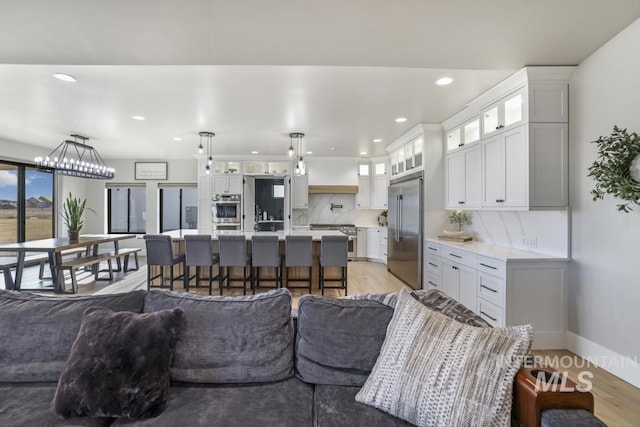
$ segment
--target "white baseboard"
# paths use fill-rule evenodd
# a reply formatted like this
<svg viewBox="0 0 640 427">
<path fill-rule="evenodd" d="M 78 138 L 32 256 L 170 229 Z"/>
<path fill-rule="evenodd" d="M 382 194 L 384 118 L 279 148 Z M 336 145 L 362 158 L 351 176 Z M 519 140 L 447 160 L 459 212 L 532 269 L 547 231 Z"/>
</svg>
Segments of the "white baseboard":
<svg viewBox="0 0 640 427">
<path fill-rule="evenodd" d="M 640 388 L 640 360 L 619 354 L 588 339 L 571 332 L 567 330 L 566 337 L 566 344 L 568 350 L 590 361 L 599 367 L 628 382 L 636 387 Z"/>
</svg>

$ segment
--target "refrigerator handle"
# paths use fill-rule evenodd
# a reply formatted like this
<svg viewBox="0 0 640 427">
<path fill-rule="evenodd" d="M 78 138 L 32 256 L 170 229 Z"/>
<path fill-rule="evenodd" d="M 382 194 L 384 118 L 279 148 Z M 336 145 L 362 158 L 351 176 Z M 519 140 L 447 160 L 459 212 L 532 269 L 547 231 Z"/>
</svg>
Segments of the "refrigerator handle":
<svg viewBox="0 0 640 427">
<path fill-rule="evenodd" d="M 399 207 L 398 212 L 399 212 L 398 216 L 399 224 L 398 230 L 399 238 L 398 240 L 401 241 L 402 237 L 402 233 L 403 221 L 402 219 L 403 215 L 403 197 L 401 193 L 399 196 L 398 194 L 399 202 Z"/>
<path fill-rule="evenodd" d="M 399 208 L 400 210 L 400 202 L 399 195 L 396 195 L 396 204 L 395 233 L 395 241 L 398 242 L 400 241 L 399 237 L 400 213 Z"/>
</svg>

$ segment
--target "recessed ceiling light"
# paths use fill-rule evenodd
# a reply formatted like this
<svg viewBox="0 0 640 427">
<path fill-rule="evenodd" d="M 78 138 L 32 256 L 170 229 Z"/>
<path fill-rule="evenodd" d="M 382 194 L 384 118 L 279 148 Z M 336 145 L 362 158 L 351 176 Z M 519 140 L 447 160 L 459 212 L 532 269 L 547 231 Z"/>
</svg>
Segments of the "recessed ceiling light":
<svg viewBox="0 0 640 427">
<path fill-rule="evenodd" d="M 406 122 L 407 120 L 407 118 L 403 117 L 399 117 L 395 119 L 395 122 L 400 123 Z"/>
<path fill-rule="evenodd" d="M 313 154 L 313 152 L 311 151 L 307 151 L 306 154 L 309 155 Z"/>
<path fill-rule="evenodd" d="M 442 86 L 447 85 L 453 82 L 453 78 L 449 77 L 442 77 L 435 82 L 437 85 Z"/>
<path fill-rule="evenodd" d="M 77 78 L 71 75 L 63 73 L 54 73 L 53 76 L 57 79 L 67 82 L 76 82 L 77 80 Z"/>
<path fill-rule="evenodd" d="M 332 151 L 335 151 L 335 147 L 330 147 L 331 152 Z"/>
<path fill-rule="evenodd" d="M 377 143 L 382 142 L 382 139 L 378 138 L 372 140 L 374 141 L 372 142 Z"/>
<path fill-rule="evenodd" d="M 145 117 L 136 115 L 132 116 L 132 119 L 136 120 L 141 121 L 145 120 Z"/>
<path fill-rule="evenodd" d="M 182 141 L 182 138 L 178 137 L 173 137 L 173 140 L 176 141 Z"/>
<path fill-rule="evenodd" d="M 251 154 L 258 154 L 258 151 L 251 151 Z"/>
<path fill-rule="evenodd" d="M 361 153 L 360 151 L 360 155 L 365 155 L 368 153 L 366 151 L 362 151 Z"/>
</svg>

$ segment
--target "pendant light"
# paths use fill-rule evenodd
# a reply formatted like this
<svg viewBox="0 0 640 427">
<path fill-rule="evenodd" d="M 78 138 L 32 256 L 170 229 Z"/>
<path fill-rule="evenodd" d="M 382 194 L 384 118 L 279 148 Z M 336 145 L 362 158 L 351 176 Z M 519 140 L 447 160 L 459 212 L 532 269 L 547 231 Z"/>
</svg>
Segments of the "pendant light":
<svg viewBox="0 0 640 427">
<path fill-rule="evenodd" d="M 206 138 L 206 149 L 207 163 L 205 167 L 205 174 L 208 175 L 211 173 L 211 167 L 213 159 L 212 156 L 212 138 L 216 135 L 212 132 L 207 131 L 199 132 L 200 139 L 200 143 L 198 147 L 199 153 L 202 154 L 204 150 L 204 147 L 202 142 L 203 138 Z"/>
<path fill-rule="evenodd" d="M 53 170 L 55 174 L 95 179 L 112 179 L 115 174 L 115 169 L 108 166 L 106 164 L 94 147 L 86 144 L 89 138 L 75 134 L 70 135 L 74 140 L 66 140 L 61 143 L 50 153 L 44 157 L 37 157 L 34 159 L 37 168 L 42 169 Z"/>
<path fill-rule="evenodd" d="M 305 135 L 303 134 L 305 133 L 295 132 L 289 134 L 291 141 L 291 145 L 289 151 L 290 157 L 293 157 L 293 140 L 296 139 L 296 156 L 294 172 L 297 175 L 305 175 L 305 167 L 303 157 L 302 155 L 303 151 L 302 143 L 302 139 Z"/>
</svg>

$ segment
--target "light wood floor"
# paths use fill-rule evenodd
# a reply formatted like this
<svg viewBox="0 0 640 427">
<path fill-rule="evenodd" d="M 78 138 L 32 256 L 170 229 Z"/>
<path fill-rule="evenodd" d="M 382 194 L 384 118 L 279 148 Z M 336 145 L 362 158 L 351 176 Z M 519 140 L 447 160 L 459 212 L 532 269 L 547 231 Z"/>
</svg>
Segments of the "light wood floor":
<svg viewBox="0 0 640 427">
<path fill-rule="evenodd" d="M 567 371 L 570 379 L 578 383 L 578 373 L 587 370 L 593 374 L 593 392 L 595 399 L 595 415 L 609 426 L 640 426 L 640 389 L 589 363 L 580 357 L 566 350 L 533 351 L 547 364 L 563 372 Z M 387 271 L 384 264 L 359 261 L 349 263 L 348 270 L 349 294 L 398 292 L 405 285 Z M 117 273 L 113 282 L 94 281 L 92 276 L 87 273 L 80 273 L 78 277 L 79 283 L 79 295 L 85 295 L 126 292 L 136 289 L 146 289 L 146 267 L 142 257 L 140 271 L 125 274 Z M 37 278 L 37 267 L 32 267 L 25 270 L 23 282 L 25 287 L 36 287 L 42 284 Z M 297 307 L 299 296 L 306 294 L 305 290 L 292 290 L 294 307 Z M 325 294 L 331 296 L 343 296 L 342 290 L 326 290 Z M 207 289 L 191 290 L 200 294 L 209 294 Z M 225 295 L 242 294 L 237 290 L 231 292 L 225 290 Z M 559 362 L 556 367 L 550 362 Z M 48 291 L 47 295 L 57 295 Z M 217 293 L 214 282 L 214 294 Z M 175 290 L 182 290 L 180 285 Z M 313 293 L 320 293 L 316 288 Z M 0 278 L 0 284 L 3 288 L 3 283 Z"/>
</svg>

